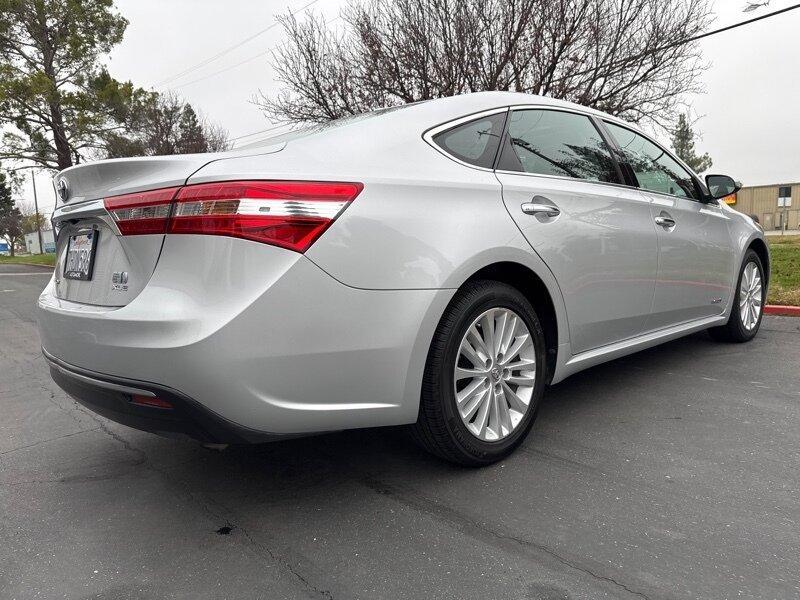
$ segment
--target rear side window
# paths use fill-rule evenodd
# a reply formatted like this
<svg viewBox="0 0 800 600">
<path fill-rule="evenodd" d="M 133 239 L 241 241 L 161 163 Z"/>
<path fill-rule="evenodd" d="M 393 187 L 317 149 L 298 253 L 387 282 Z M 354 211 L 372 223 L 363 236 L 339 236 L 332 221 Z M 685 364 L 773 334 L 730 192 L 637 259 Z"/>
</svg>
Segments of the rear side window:
<svg viewBox="0 0 800 600">
<path fill-rule="evenodd" d="M 588 116 L 552 110 L 530 109 L 511 112 L 508 131 L 498 168 L 504 170 L 575 178 L 584 180 L 617 183 L 622 183 L 610 150 L 595 126 Z"/>
<path fill-rule="evenodd" d="M 690 173 L 675 160 L 664 150 L 646 138 L 628 129 L 606 121 L 606 126 L 616 141 L 627 161 L 636 175 L 639 185 L 643 189 L 685 198 L 700 199 L 700 194 Z"/>
<path fill-rule="evenodd" d="M 447 153 L 460 160 L 472 165 L 492 169 L 499 146 L 503 128 L 505 124 L 506 112 L 503 112 L 479 118 L 456 126 L 432 137 L 433 141 Z"/>
</svg>

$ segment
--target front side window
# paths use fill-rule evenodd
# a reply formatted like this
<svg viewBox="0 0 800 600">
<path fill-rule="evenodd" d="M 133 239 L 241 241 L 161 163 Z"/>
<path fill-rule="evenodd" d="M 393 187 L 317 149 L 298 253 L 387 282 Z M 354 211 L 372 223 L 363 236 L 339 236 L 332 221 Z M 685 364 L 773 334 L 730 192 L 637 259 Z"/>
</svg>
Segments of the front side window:
<svg viewBox="0 0 800 600">
<path fill-rule="evenodd" d="M 512 112 L 498 168 L 504 170 L 567 177 L 592 181 L 622 183 L 608 147 L 589 117 L 573 113 L 539 109 L 526 109 Z"/>
<path fill-rule="evenodd" d="M 433 136 L 433 141 L 447 153 L 460 160 L 469 164 L 490 169 L 493 167 L 506 117 L 506 111 L 473 120 L 456 126 Z"/>
<path fill-rule="evenodd" d="M 644 189 L 680 197 L 691 198 L 697 200 L 700 196 L 691 174 L 660 147 L 646 138 L 626 128 L 607 122 L 606 125 L 635 174 L 640 187 Z"/>
</svg>

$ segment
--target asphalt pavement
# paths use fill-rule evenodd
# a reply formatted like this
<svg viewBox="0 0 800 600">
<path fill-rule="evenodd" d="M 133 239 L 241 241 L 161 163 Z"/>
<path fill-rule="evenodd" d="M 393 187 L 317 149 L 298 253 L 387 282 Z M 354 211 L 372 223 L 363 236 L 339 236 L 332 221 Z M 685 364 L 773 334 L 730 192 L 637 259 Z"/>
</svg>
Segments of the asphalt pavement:
<svg viewBox="0 0 800 600">
<path fill-rule="evenodd" d="M 221 452 L 132 430 L 99 417 L 76 404 L 53 383 L 41 356 L 34 303 L 50 272 L 34 267 L 0 265 L 0 599 L 105 598 L 516 599 L 526 600 L 720 598 L 800 598 L 800 319 L 767 317 L 755 342 L 743 345 L 716 344 L 702 333 L 580 373 L 549 390 L 530 438 L 513 456 L 494 466 L 478 470 L 453 467 L 423 453 L 398 428 L 355 431 Z"/>
</svg>

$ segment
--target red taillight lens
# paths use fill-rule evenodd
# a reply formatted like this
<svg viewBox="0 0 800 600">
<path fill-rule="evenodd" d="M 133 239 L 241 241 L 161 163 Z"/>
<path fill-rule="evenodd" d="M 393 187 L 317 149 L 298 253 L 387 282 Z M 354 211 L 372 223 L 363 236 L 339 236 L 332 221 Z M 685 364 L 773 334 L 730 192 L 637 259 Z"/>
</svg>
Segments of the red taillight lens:
<svg viewBox="0 0 800 600">
<path fill-rule="evenodd" d="M 120 231 L 124 235 L 151 234 L 161 234 L 165 233 L 173 199 L 180 188 L 168 188 L 112 197 L 104 199 L 104 205 L 114 219 Z"/>
<path fill-rule="evenodd" d="M 279 246 L 302 253 L 306 251 L 360 192 L 364 186 L 359 183 L 284 181 L 245 181 L 203 184 L 184 187 L 179 191 L 168 229 L 169 234 L 201 234 L 231 236 Z"/>
<path fill-rule="evenodd" d="M 363 189 L 362 183 L 336 182 L 281 181 L 238 181 L 194 185 L 106 198 L 104 203 L 123 235 L 150 234 L 154 233 L 219 235 L 241 238 L 279 246 L 302 253 L 308 249 Z"/>
</svg>

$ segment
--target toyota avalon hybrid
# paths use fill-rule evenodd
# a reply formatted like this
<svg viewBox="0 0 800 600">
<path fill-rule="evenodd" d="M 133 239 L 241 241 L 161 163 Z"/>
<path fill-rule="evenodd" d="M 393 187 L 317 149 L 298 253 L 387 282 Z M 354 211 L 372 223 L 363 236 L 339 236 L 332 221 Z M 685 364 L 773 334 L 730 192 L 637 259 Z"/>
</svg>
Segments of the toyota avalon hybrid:
<svg viewBox="0 0 800 600">
<path fill-rule="evenodd" d="M 56 382 L 79 402 L 107 418 L 150 432 L 195 438 L 205 443 L 252 443 L 349 428 L 408 425 L 422 446 L 452 462 L 479 466 L 502 458 L 522 442 L 533 424 L 545 388 L 584 368 L 706 328 L 716 339 L 744 343 L 758 333 L 769 276 L 770 257 L 760 226 L 720 201 L 740 187 L 729 176 L 709 175 L 703 180 L 653 138 L 617 118 L 570 103 L 530 95 L 489 92 L 411 104 L 306 128 L 233 152 L 99 161 L 66 169 L 54 179 L 61 201 L 52 219 L 57 230 L 57 266 L 38 302 L 43 352 Z"/>
</svg>

